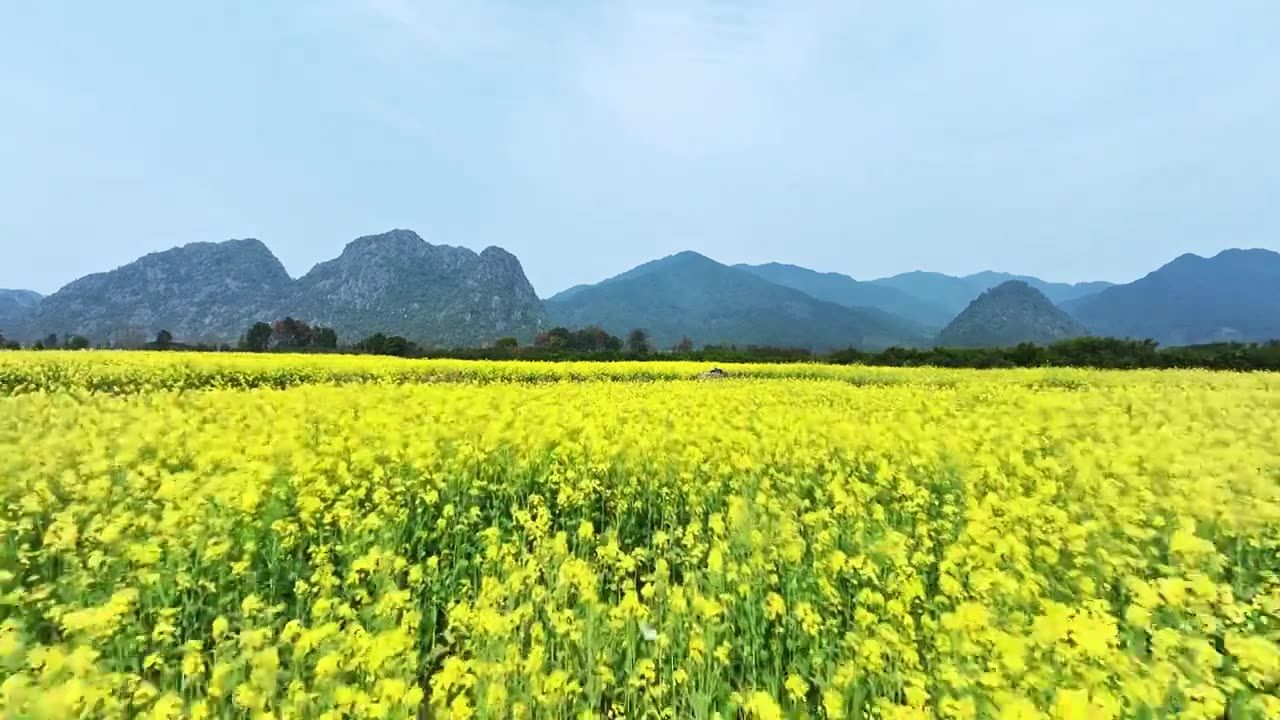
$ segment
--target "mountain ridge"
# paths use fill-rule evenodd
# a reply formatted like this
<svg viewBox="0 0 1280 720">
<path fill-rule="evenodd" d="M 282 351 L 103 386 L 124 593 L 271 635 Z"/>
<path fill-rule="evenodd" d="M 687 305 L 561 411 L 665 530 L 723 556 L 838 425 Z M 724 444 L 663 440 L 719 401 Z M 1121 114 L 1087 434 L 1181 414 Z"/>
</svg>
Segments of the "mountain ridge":
<svg viewBox="0 0 1280 720">
<path fill-rule="evenodd" d="M 755 265 L 741 264 L 732 267 L 745 270 L 771 282 L 797 289 L 817 299 L 835 303 L 848 307 L 872 307 L 897 315 L 927 328 L 940 329 L 954 316 L 943 307 L 920 299 L 897 288 L 857 280 L 847 275 L 834 272 L 822 272 L 791 264 L 773 262 Z"/>
<path fill-rule="evenodd" d="M 1262 248 L 1228 248 L 1208 258 L 1187 252 L 1131 283 L 1116 286 L 1066 304 L 1066 310 L 1099 334 L 1155 340 L 1163 345 L 1186 345 L 1230 341 L 1262 341 L 1280 338 L 1280 253 Z"/>
<path fill-rule="evenodd" d="M 501 248 L 489 247 L 479 254 L 467 248 L 430 244 L 411 231 L 399 229 L 351 240 L 337 258 L 319 263 L 295 281 L 267 246 L 257 239 L 237 239 L 218 242 L 195 242 L 147 254 L 114 269 L 81 277 L 44 299 L 21 322 L 17 335 L 32 340 L 48 333 L 84 335 L 94 341 L 134 347 L 164 328 L 176 339 L 214 344 L 234 341 L 253 323 L 291 316 L 335 328 L 344 340 L 352 341 L 377 332 L 411 335 L 410 339 L 427 343 L 485 343 L 507 333 L 531 338 L 546 316 L 517 259 Z"/>
<path fill-rule="evenodd" d="M 24 289 L 8 289 L 0 288 L 0 301 L 11 301 L 17 304 L 25 304 L 31 306 L 38 303 L 44 296 L 35 291 Z"/>
<path fill-rule="evenodd" d="M 0 335 L 7 333 L 12 335 L 14 327 L 22 323 L 29 314 L 33 312 L 43 298 L 41 294 L 34 291 L 21 289 L 0 289 Z"/>
<path fill-rule="evenodd" d="M 479 253 L 464 247 L 429 244 L 413 231 L 399 229 L 376 235 L 363 236 L 348 243 L 338 257 L 318 264 L 295 282 L 293 293 L 278 311 L 337 329 L 340 336 L 356 339 L 376 332 L 393 333 L 446 345 L 489 342 L 508 334 L 528 341 L 545 324 L 546 314 L 516 257 L 499 247 L 489 246 Z"/>
<path fill-rule="evenodd" d="M 874 279 L 867 282 L 896 289 L 927 302 L 940 306 L 953 317 L 964 309 L 970 301 L 980 293 L 973 285 L 957 277 L 931 271 L 915 270 L 887 277 Z"/>
<path fill-rule="evenodd" d="M 983 292 L 1011 280 L 1024 282 L 1048 297 L 1055 305 L 1098 292 L 1115 284 L 1104 281 L 1088 281 L 1073 283 L 1048 282 L 1033 276 L 987 270 L 963 276 L 955 276 L 937 272 L 917 270 L 886 277 L 874 279 L 866 282 L 894 288 L 941 307 L 950 312 L 953 317 L 967 307 L 969 303 Z"/>
<path fill-rule="evenodd" d="M 1054 282 L 1046 281 L 1034 276 L 1014 274 L 990 270 L 986 270 L 961 277 L 984 290 L 992 288 L 1011 280 L 1021 281 L 1038 290 L 1056 305 L 1081 297 L 1094 294 L 1116 284 L 1106 281 L 1085 281 L 1073 283 Z"/>
<path fill-rule="evenodd" d="M 255 320 L 270 319 L 267 313 L 293 280 L 273 253 L 259 240 L 249 238 L 214 242 L 194 242 L 145 255 L 112 270 L 83 276 L 44 298 L 25 321 L 25 334 L 32 339 L 47 333 L 83 335 L 93 341 L 133 345 L 147 340 L 161 329 L 168 329 L 179 339 L 217 342 L 231 340 Z"/>
<path fill-rule="evenodd" d="M 1050 283 L 1036 278 L 988 270 L 960 277 L 921 270 L 863 282 L 843 274 L 777 262 L 728 266 L 691 250 L 643 263 L 595 284 L 579 284 L 540 301 L 516 256 L 495 245 L 476 252 L 470 248 L 428 243 L 411 230 L 397 229 L 350 240 L 336 257 L 320 262 L 295 280 L 265 244 L 253 238 L 187 244 L 146 254 L 115 269 L 78 278 L 46 298 L 32 291 L 0 290 L 0 333 L 30 342 L 48 333 L 77 334 L 124 347 L 141 345 L 163 328 L 184 342 L 232 342 L 253 322 L 291 316 L 335 328 L 348 343 L 376 332 L 405 335 L 425 345 L 482 345 L 508 335 L 529 341 L 554 318 L 570 325 L 603 324 L 620 335 L 635 327 L 651 327 L 662 345 L 688 335 L 700 343 L 768 344 L 827 348 L 850 345 L 925 344 L 958 319 L 986 291 L 1013 282 L 1025 285 L 1061 308 L 1095 334 L 1154 339 L 1164 345 L 1280 339 L 1280 253 L 1262 248 L 1227 248 L 1208 258 L 1186 252 L 1131 283 Z M 1046 307 L 1034 324 L 1053 325 Z M 987 319 L 997 325 L 1006 321 L 996 314 Z M 1007 340 L 1019 333 L 994 334 Z"/>
<path fill-rule="evenodd" d="M 817 299 L 795 289 L 772 283 L 746 271 L 728 266 L 693 251 L 686 251 L 647 262 L 581 290 L 546 301 L 553 324 L 572 326 L 597 325 L 618 335 L 636 327 L 648 330 L 657 346 L 670 347 L 687 335 L 699 344 L 769 345 L 829 349 L 852 346 L 883 347 L 894 344 L 920 344 L 928 336 L 902 319 L 871 308 L 850 308 Z"/>
</svg>

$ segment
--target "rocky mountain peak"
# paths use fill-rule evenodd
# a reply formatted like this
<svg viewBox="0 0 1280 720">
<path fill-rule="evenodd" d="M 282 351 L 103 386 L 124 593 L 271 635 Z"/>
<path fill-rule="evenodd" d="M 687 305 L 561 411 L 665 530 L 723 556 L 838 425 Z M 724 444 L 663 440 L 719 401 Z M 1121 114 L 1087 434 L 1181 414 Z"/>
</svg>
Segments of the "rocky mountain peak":
<svg viewBox="0 0 1280 720">
<path fill-rule="evenodd" d="M 990 301 L 1004 299 L 1015 299 L 1036 304 L 1052 304 L 1044 294 L 1033 288 L 1027 282 L 1020 280 L 1010 280 L 995 286 L 982 293 Z"/>
<path fill-rule="evenodd" d="M 95 342 L 141 344 L 163 329 L 186 342 L 234 342 L 252 323 L 291 316 L 335 328 L 343 339 L 355 341 L 376 332 L 403 335 L 424 344 L 478 345 L 509 334 L 528 339 L 543 326 L 545 314 L 516 257 L 496 247 L 479 254 L 466 248 L 429 244 L 412 230 L 399 229 L 352 240 L 337 258 L 319 264 L 295 282 L 265 244 L 253 239 L 193 243 L 146 255 L 112 271 L 81 277 L 45 300 L 21 321 L 20 335 L 32 340 L 49 333 L 85 335 Z"/>
<path fill-rule="evenodd" d="M 318 265 L 297 281 L 293 292 L 278 312 L 334 327 L 342 338 L 353 340 L 378 332 L 401 334 L 423 343 L 443 345 L 479 345 L 509 334 L 530 340 L 545 322 L 545 313 L 515 256 L 494 246 L 479 254 L 467 248 L 430 244 L 410 230 L 396 230 L 364 237 L 349 243 L 338 258 Z"/>
<path fill-rule="evenodd" d="M 1065 312 L 1057 307 L 1040 291 L 1022 280 L 1010 280 L 985 291 L 942 330 L 937 339 L 937 345 L 951 347 L 976 347 L 1009 346 L 1029 342 L 1045 345 L 1063 339 L 1088 335 L 1088 331 Z"/>
<path fill-rule="evenodd" d="M 516 256 L 502 248 L 497 246 L 487 246 L 480 254 L 480 258 L 488 262 L 495 264 L 511 265 L 512 264 L 519 265 L 519 261 Z"/>
<path fill-rule="evenodd" d="M 420 253 L 429 244 L 415 232 L 411 230 L 399 229 L 394 229 L 387 232 L 359 237 L 348 243 L 341 254 L 347 256 L 354 255 L 358 256 L 371 253 L 384 254 L 404 253 L 409 254 Z"/>
<path fill-rule="evenodd" d="M 95 342 L 109 342 L 125 345 L 139 344 L 153 337 L 161 329 L 169 330 L 177 340 L 196 342 L 221 342 L 235 339 L 246 326 L 246 318 L 260 318 L 265 310 L 276 304 L 293 282 L 281 263 L 264 244 L 254 238 L 218 242 L 197 242 L 146 255 L 114 270 L 81 277 L 45 299 L 24 321 L 24 334 L 31 338 L 49 333 L 83 335 Z"/>
</svg>

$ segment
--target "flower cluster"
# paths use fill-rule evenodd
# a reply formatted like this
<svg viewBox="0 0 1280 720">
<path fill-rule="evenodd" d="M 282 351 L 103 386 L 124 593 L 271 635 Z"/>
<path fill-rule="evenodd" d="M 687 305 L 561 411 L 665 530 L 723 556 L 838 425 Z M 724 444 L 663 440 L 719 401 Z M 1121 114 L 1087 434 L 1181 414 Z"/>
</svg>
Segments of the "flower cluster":
<svg viewBox="0 0 1280 720">
<path fill-rule="evenodd" d="M 1280 718 L 1280 378 L 1197 372 L 963 371 L 744 365 L 725 381 L 697 382 L 695 365 L 408 362 L 374 358 L 15 354 L 0 367 L 10 393 L 0 397 L 0 716 L 39 718 L 945 718 Z"/>
</svg>

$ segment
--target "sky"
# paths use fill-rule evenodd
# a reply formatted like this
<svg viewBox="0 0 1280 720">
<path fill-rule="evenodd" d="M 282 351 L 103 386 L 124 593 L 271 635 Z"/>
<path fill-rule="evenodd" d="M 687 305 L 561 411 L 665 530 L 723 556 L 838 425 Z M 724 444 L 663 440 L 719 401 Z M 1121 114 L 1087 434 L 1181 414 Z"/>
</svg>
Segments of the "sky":
<svg viewBox="0 0 1280 720">
<path fill-rule="evenodd" d="M 431 243 L 510 249 L 542 296 L 683 250 L 696 250 L 724 262 L 787 262 L 867 279 L 919 268 L 962 275 L 989 268 L 1061 281 L 1135 279 L 1185 251 L 1208 255 L 1228 247 L 1280 247 L 1280 8 L 1274 0 L 909 3 L 808 0 L 493 0 L 354 0 L 89 3 L 54 1 L 0 4 L 0 286 L 52 292 L 76 277 L 184 243 L 256 236 L 298 277 L 358 236 L 410 227 Z"/>
</svg>

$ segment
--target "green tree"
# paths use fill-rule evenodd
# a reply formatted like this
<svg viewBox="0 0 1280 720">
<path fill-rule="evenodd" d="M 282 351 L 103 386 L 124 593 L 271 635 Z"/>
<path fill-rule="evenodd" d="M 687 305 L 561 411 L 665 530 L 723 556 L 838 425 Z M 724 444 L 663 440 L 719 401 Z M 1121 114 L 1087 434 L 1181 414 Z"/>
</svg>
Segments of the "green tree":
<svg viewBox="0 0 1280 720">
<path fill-rule="evenodd" d="M 335 349 L 338 344 L 338 340 L 336 332 L 333 328 L 327 327 L 315 327 L 312 334 L 311 343 L 313 347 L 328 349 Z"/>
<path fill-rule="evenodd" d="M 519 342 L 517 338 L 513 337 L 504 337 L 497 340 L 493 345 L 496 349 L 510 352 L 516 350 L 519 346 Z"/>
<path fill-rule="evenodd" d="M 159 349 L 167 349 L 171 347 L 173 342 L 173 335 L 167 330 L 162 329 L 157 334 L 155 341 L 155 346 Z"/>
<path fill-rule="evenodd" d="M 1008 350 L 1007 354 L 1010 360 L 1015 366 L 1024 367 L 1035 367 L 1043 364 L 1045 359 L 1045 353 L 1043 348 L 1033 343 L 1024 342 Z"/>
<path fill-rule="evenodd" d="M 686 335 L 680 341 L 673 349 L 677 353 L 683 354 L 692 352 L 694 349 L 694 344 L 692 339 Z"/>
<path fill-rule="evenodd" d="M 297 349 L 309 346 L 312 339 L 313 329 L 305 322 L 291 317 L 287 317 L 272 324 L 272 337 L 277 348 Z"/>
<path fill-rule="evenodd" d="M 71 335 L 66 340 L 66 348 L 70 350 L 81 350 L 88 349 L 90 345 L 89 339 L 80 335 Z"/>
<path fill-rule="evenodd" d="M 648 334 L 644 330 L 636 328 L 630 331 L 627 338 L 627 349 L 630 354 L 638 356 L 650 353 L 650 346 Z"/>
<path fill-rule="evenodd" d="M 374 354 L 386 354 L 387 338 L 383 333 L 379 332 L 367 337 L 355 345 L 357 349 Z"/>
<path fill-rule="evenodd" d="M 554 350 L 561 350 L 566 349 L 570 346 L 571 338 L 571 333 L 566 327 L 555 327 L 536 336 L 534 340 L 534 347 L 543 348 Z"/>
<path fill-rule="evenodd" d="M 622 348 L 622 341 L 611 335 L 600 326 L 589 325 L 581 329 L 570 333 L 568 339 L 568 349 L 574 352 L 581 353 L 616 352 Z"/>
<path fill-rule="evenodd" d="M 264 322 L 256 322 L 248 331 L 241 342 L 242 349 L 252 352 L 266 352 L 269 348 L 273 332 L 271 325 Z"/>
<path fill-rule="evenodd" d="M 416 344 L 401 336 L 391 336 L 386 338 L 384 353 L 388 355 L 406 357 L 415 354 L 417 349 Z"/>
</svg>

